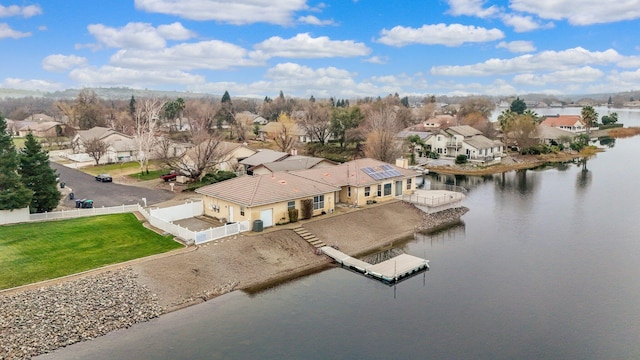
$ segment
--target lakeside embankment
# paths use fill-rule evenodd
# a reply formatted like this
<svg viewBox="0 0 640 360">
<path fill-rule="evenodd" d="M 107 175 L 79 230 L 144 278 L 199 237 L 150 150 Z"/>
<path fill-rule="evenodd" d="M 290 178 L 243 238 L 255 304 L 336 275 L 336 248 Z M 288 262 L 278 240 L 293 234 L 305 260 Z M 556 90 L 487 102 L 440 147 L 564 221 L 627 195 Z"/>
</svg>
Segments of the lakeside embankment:
<svg viewBox="0 0 640 360">
<path fill-rule="evenodd" d="M 0 310 L 3 315 L 0 319 L 0 359 L 25 359 L 82 341 L 89 340 L 115 330 L 129 327 L 136 323 L 147 321 L 162 314 L 199 303 L 234 290 L 252 291 L 332 266 L 330 260 L 322 255 L 316 255 L 312 248 L 288 227 L 274 227 L 268 232 L 236 236 L 185 251 L 179 251 L 107 271 L 99 271 L 63 281 L 57 280 L 39 287 L 0 294 Z M 411 235 L 417 231 L 433 229 L 459 222 L 468 209 L 463 207 L 434 214 L 425 214 L 411 205 L 397 200 L 390 203 L 377 204 L 298 222 L 329 245 L 339 244 L 341 250 L 353 256 L 373 252 L 384 247 L 412 239 Z"/>
</svg>

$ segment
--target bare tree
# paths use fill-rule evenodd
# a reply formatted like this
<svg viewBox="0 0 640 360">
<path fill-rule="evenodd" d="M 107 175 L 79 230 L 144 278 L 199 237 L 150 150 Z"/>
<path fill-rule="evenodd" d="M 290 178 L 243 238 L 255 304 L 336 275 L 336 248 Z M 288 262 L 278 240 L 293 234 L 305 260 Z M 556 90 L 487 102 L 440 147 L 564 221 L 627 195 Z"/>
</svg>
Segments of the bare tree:
<svg viewBox="0 0 640 360">
<path fill-rule="evenodd" d="M 332 114 L 330 104 L 326 103 L 321 103 L 314 101 L 307 101 L 303 106 L 303 115 L 299 121 L 299 123 L 313 141 L 318 141 L 319 143 L 324 145 L 329 138 L 331 131 L 331 122 Z"/>
<path fill-rule="evenodd" d="M 104 109 L 95 92 L 89 89 L 83 89 L 78 95 L 74 103 L 74 112 L 77 116 L 78 124 L 79 128 L 84 129 L 90 129 L 96 126 L 105 126 Z"/>
<path fill-rule="evenodd" d="M 365 122 L 365 126 L 367 130 L 365 154 L 366 156 L 386 162 L 392 162 L 402 153 L 400 144 L 396 140 L 396 135 L 400 130 L 400 126 L 396 119 L 396 112 L 389 106 L 381 102 L 375 104 L 367 113 Z"/>
<path fill-rule="evenodd" d="M 75 127 L 78 126 L 78 123 L 76 114 L 75 109 L 72 105 L 67 102 L 63 101 L 59 101 L 55 103 L 54 102 L 55 107 L 67 118 L 67 125 L 71 127 Z"/>
<path fill-rule="evenodd" d="M 166 137 L 160 137 L 156 139 L 154 151 L 154 155 L 165 165 L 171 167 L 172 163 L 174 144 L 172 140 Z"/>
<path fill-rule="evenodd" d="M 140 170 L 142 173 L 146 167 L 147 174 L 149 170 L 148 167 L 149 161 L 156 138 L 158 130 L 158 123 L 160 118 L 160 114 L 164 106 L 164 101 L 157 99 L 144 99 L 136 108 L 134 115 L 135 125 L 135 135 L 138 153 L 138 161 L 140 165 Z"/>
<path fill-rule="evenodd" d="M 295 123 L 290 117 L 283 113 L 282 112 L 278 118 L 278 127 L 272 132 L 267 136 L 275 142 L 279 149 L 283 152 L 289 152 L 294 149 L 297 142 L 297 137 L 295 133 Z"/>
<path fill-rule="evenodd" d="M 175 159 L 169 161 L 172 168 L 176 170 L 180 173 L 194 179 L 199 179 L 207 172 L 211 170 L 224 160 L 226 152 L 221 145 L 221 141 L 217 135 L 211 135 L 204 133 L 195 137 L 194 142 L 194 146 L 181 156 Z"/>
<path fill-rule="evenodd" d="M 244 142 L 251 133 L 253 128 L 253 118 L 249 114 L 245 113 L 236 113 L 235 116 L 235 120 L 232 125 L 236 132 L 238 140 Z"/>
<path fill-rule="evenodd" d="M 190 99 L 186 101 L 184 112 L 188 120 L 189 128 L 189 137 L 193 138 L 204 132 L 209 133 L 214 127 L 215 116 L 219 111 L 221 106 L 221 102 L 216 102 L 206 99 Z"/>
<path fill-rule="evenodd" d="M 101 158 L 106 154 L 107 150 L 107 144 L 103 141 L 97 138 L 92 138 L 84 143 L 85 152 L 95 161 L 96 165 L 98 165 Z"/>
</svg>

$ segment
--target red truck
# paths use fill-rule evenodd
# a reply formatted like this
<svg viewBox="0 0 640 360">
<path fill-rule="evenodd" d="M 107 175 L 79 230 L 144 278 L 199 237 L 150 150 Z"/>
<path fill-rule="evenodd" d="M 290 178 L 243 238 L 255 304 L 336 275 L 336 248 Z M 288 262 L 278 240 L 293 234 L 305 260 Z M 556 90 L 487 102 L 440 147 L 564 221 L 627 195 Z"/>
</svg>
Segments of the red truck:
<svg viewBox="0 0 640 360">
<path fill-rule="evenodd" d="M 175 181 L 177 176 L 178 176 L 177 172 L 176 172 L 172 170 L 170 173 L 164 174 L 159 177 L 166 182 L 173 181 Z"/>
</svg>

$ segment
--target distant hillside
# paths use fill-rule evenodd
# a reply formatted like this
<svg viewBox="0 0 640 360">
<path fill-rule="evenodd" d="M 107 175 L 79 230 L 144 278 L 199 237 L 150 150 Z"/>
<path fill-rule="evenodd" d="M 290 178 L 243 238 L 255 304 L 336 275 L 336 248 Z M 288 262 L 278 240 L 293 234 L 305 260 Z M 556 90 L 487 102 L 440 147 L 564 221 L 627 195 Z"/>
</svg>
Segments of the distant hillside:
<svg viewBox="0 0 640 360">
<path fill-rule="evenodd" d="M 218 95 L 214 95 L 202 93 L 198 93 L 171 91 L 165 91 L 142 89 L 135 89 L 119 87 L 113 88 L 87 88 L 94 91 L 99 98 L 107 100 L 121 100 L 130 99 L 132 95 L 137 98 L 151 97 L 164 98 L 175 98 L 179 97 L 186 98 L 205 98 L 210 97 L 214 98 L 221 97 L 222 94 Z M 49 92 L 45 92 L 0 88 L 0 98 L 4 99 L 11 98 L 20 98 L 29 97 L 62 100 L 71 100 L 76 98 L 82 89 L 68 89 L 63 91 Z"/>
</svg>

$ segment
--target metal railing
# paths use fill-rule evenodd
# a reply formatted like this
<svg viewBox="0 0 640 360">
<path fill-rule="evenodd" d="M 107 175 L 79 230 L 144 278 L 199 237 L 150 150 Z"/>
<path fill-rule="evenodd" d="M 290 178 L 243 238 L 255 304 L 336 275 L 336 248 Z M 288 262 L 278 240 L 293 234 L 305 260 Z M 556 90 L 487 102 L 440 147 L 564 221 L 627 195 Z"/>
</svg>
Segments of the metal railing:
<svg viewBox="0 0 640 360">
<path fill-rule="evenodd" d="M 465 194 L 469 193 L 467 189 L 461 186 L 453 185 L 438 183 L 430 182 L 430 190 L 445 190 L 457 192 Z"/>
</svg>

